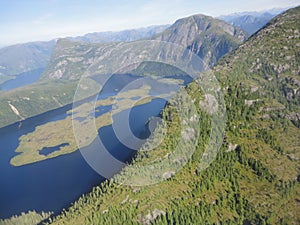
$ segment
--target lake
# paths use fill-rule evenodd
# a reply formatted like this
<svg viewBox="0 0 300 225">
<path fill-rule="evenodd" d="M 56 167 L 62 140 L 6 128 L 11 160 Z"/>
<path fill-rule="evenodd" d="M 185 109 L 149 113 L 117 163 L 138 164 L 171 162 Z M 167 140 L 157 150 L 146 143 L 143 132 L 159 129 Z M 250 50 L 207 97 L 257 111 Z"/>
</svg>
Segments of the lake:
<svg viewBox="0 0 300 225">
<path fill-rule="evenodd" d="M 72 104 L 23 121 L 21 126 L 17 123 L 0 129 L 0 218 L 3 219 L 31 210 L 59 213 L 64 208 L 66 208 L 83 194 L 89 192 L 93 187 L 105 179 L 92 170 L 81 155 L 80 151 L 35 163 L 18 167 L 10 166 L 9 160 L 16 155 L 15 151 L 19 142 L 19 138 L 23 135 L 33 131 L 35 127 L 49 122 L 64 119 L 67 115 L 67 111 L 71 109 Z M 146 125 L 150 116 L 158 116 L 165 105 L 166 100 L 162 99 L 155 99 L 146 104 L 134 107 L 131 111 L 129 125 L 135 135 L 144 134 L 147 129 Z M 113 156 L 124 162 L 130 160 L 132 156 L 136 151 L 129 149 L 119 142 L 113 130 L 112 126 L 106 126 L 99 129 L 99 135 L 106 147 Z M 107 95 L 112 94 L 108 91 L 102 95 Z M 103 113 L 109 109 L 104 108 Z M 47 155 L 49 149 L 45 149 Z M 115 90 L 114 87 L 109 90 Z M 131 78 L 127 81 L 131 82 Z"/>
<path fill-rule="evenodd" d="M 45 68 L 41 68 L 30 71 L 22 73 L 18 75 L 17 75 L 15 79 L 9 80 L 0 85 L 0 90 L 2 91 L 6 91 L 21 87 L 37 82 L 42 74 Z"/>
</svg>

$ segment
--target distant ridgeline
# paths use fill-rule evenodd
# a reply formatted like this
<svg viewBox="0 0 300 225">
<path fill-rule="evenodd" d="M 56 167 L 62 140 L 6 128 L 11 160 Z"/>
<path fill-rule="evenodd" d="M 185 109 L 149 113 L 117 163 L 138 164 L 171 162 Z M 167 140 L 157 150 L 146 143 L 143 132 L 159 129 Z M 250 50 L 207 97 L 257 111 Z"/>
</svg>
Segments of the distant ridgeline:
<svg viewBox="0 0 300 225">
<path fill-rule="evenodd" d="M 6 80 L 13 79 L 23 73 L 42 68 L 45 68 L 49 62 L 53 51 L 56 45 L 56 40 L 40 42 L 33 42 L 8 46 L 0 49 L 0 84 Z M 73 41 L 89 43 L 96 43 L 119 42 L 126 42 L 133 41 L 141 39 L 149 38 L 156 34 L 164 31 L 169 25 L 160 25 L 156 26 L 152 26 L 144 28 L 126 30 L 115 32 L 100 32 L 90 33 L 83 36 L 73 37 L 69 37 L 66 39 Z"/>
</svg>

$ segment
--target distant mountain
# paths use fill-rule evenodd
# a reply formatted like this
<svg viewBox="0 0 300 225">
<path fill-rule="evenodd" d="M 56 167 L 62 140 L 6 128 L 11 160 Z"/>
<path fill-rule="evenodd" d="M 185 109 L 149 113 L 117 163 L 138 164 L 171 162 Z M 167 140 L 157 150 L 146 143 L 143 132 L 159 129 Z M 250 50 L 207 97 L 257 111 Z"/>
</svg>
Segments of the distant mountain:
<svg viewBox="0 0 300 225">
<path fill-rule="evenodd" d="M 100 32 L 90 33 L 83 36 L 73 37 L 68 37 L 69 40 L 74 41 L 80 41 L 90 43 L 97 43 L 118 42 L 128 42 L 147 38 L 151 37 L 155 35 L 164 31 L 164 30 L 170 26 L 171 25 L 156 25 L 158 26 L 153 26 L 142 28 L 119 31 L 111 32 L 113 31 L 105 32 Z"/>
<path fill-rule="evenodd" d="M 67 39 L 59 39 L 51 57 L 51 59 L 46 69 L 41 78 L 42 81 L 53 80 L 76 80 L 80 79 L 83 74 L 87 69 L 91 65 L 100 57 L 105 55 L 105 53 L 110 51 L 117 43 L 107 43 L 101 44 L 97 43 L 75 42 L 71 41 Z"/>
<path fill-rule="evenodd" d="M 247 34 L 240 29 L 214 18 L 202 15 L 195 15 L 190 17 L 181 19 L 177 21 L 163 32 L 156 35 L 149 40 L 155 40 L 174 43 L 185 48 L 189 49 L 200 57 L 209 67 L 214 65 L 222 56 L 238 47 L 247 38 Z M 106 60 L 110 55 L 105 53 L 112 51 L 111 50 L 116 44 L 112 43 L 100 44 L 81 42 L 72 42 L 67 39 L 61 39 L 57 44 L 48 66 L 42 77 L 43 80 L 50 79 L 75 80 L 80 78 L 86 69 L 101 57 L 101 60 Z M 123 49 L 117 57 L 124 57 L 124 60 L 129 60 L 127 56 L 123 53 L 124 49 L 120 47 L 122 44 L 121 42 L 119 48 Z M 115 59 L 109 59 L 112 64 Z"/>
<path fill-rule="evenodd" d="M 50 57 L 57 41 L 54 40 L 46 42 L 32 42 L 23 44 L 19 44 L 5 47 L 0 49 L 0 74 L 8 76 L 13 76 L 22 73 L 37 69 L 46 67 L 50 59 Z"/>
<path fill-rule="evenodd" d="M 198 14 L 185 18 L 177 20 L 172 26 L 167 29 L 162 33 L 157 35 L 152 39 L 163 41 L 171 42 L 185 47 L 192 50 L 196 54 L 201 58 L 210 66 L 212 66 L 225 54 L 235 49 L 243 42 L 247 39 L 247 34 L 241 29 L 228 24 L 223 21 L 204 15 Z"/>
<path fill-rule="evenodd" d="M 56 44 L 56 40 L 45 42 L 34 42 L 14 45 L 5 47 L 0 49 L 0 83 L 13 78 L 8 76 L 16 76 L 22 73 L 41 68 L 45 68 L 49 61 L 52 53 Z M 135 29 L 113 32 L 102 32 L 87 34 L 83 36 L 73 37 L 68 37 L 69 40 L 90 43 L 124 42 L 126 42 L 152 37 L 152 36 L 165 30 L 169 25 L 160 25 L 158 26 L 152 26 L 144 28 Z"/>
<path fill-rule="evenodd" d="M 250 35 L 254 34 L 256 32 L 264 26 L 273 18 L 277 15 L 287 10 L 288 9 L 272 9 L 270 10 L 258 12 L 245 12 L 230 14 L 231 15 L 220 16 L 219 19 L 226 21 L 226 22 L 235 26 L 239 27 L 245 31 Z"/>
</svg>

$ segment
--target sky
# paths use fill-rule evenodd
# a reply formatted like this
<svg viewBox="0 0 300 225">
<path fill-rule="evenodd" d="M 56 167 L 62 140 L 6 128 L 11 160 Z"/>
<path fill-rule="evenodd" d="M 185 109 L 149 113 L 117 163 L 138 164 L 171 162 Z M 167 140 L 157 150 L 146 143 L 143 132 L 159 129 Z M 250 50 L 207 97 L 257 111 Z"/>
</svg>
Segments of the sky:
<svg viewBox="0 0 300 225">
<path fill-rule="evenodd" d="M 59 37 L 76 36 L 92 32 L 112 31 L 136 28 L 162 24 L 171 24 L 180 18 L 199 13 L 212 16 L 217 16 L 246 11 L 258 11 L 275 8 L 285 8 L 300 5 L 300 0 L 199 0 L 0 0 L 0 47 L 17 43 L 48 40 Z"/>
</svg>

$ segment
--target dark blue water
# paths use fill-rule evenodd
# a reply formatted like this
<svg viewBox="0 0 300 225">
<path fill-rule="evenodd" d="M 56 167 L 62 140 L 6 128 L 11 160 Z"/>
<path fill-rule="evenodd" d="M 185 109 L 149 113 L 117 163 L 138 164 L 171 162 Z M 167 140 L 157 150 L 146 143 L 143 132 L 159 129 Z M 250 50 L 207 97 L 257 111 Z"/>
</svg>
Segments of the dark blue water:
<svg viewBox="0 0 300 225">
<path fill-rule="evenodd" d="M 66 118 L 66 112 L 71 109 L 71 105 L 64 107 L 26 120 L 22 122 L 22 126 L 16 124 L 0 129 L 0 218 L 6 218 L 30 210 L 34 210 L 38 212 L 45 211 L 53 211 L 56 213 L 67 207 L 84 193 L 89 192 L 93 187 L 105 179 L 92 170 L 85 161 L 79 151 L 47 160 L 19 167 L 12 167 L 9 162 L 12 157 L 16 155 L 15 150 L 18 145 L 20 136 L 33 131 L 36 126 L 60 119 Z M 144 130 L 149 117 L 158 115 L 161 111 L 165 104 L 165 100 L 157 99 L 145 105 L 138 106 L 132 109 L 130 115 L 130 125 L 133 132 L 138 136 L 139 132 Z M 130 160 L 135 151 L 128 148 L 119 142 L 113 131 L 112 126 L 107 126 L 99 129 L 100 137 L 113 156 L 124 162 Z M 107 108 L 102 111 L 106 112 Z"/>
<path fill-rule="evenodd" d="M 16 88 L 25 86 L 31 84 L 32 84 L 38 81 L 40 77 L 44 70 L 44 68 L 40 68 L 38 69 L 23 73 L 17 76 L 15 79 L 7 81 L 0 85 L 0 90 L 5 91 L 11 90 Z"/>
<path fill-rule="evenodd" d="M 72 108 L 72 104 L 63 107 L 9 126 L 0 129 L 0 219 L 7 218 L 30 210 L 34 210 L 38 212 L 45 211 L 52 211 L 57 213 L 66 208 L 83 194 L 88 192 L 96 185 L 105 180 L 89 166 L 84 159 L 80 151 L 35 163 L 18 167 L 10 166 L 9 160 L 16 155 L 15 150 L 18 145 L 20 136 L 32 132 L 38 126 L 46 123 L 63 119 L 71 115 L 68 111 Z M 136 106 L 133 109 L 122 112 L 129 112 L 129 123 L 132 133 L 137 137 L 146 138 L 149 134 L 147 126 L 150 117 L 154 116 L 158 116 L 165 105 L 166 100 L 162 99 L 154 99 L 148 104 Z M 112 126 L 106 126 L 99 129 L 99 135 L 105 147 L 109 150 L 110 154 L 119 160 L 125 162 L 129 162 L 136 151 L 124 146 L 117 138 Z M 113 96 L 126 85 L 140 77 L 123 74 L 112 76 L 109 82 L 106 83 L 100 95 L 92 97 L 90 99 L 103 99 L 109 96 Z M 172 85 L 151 83 L 151 95 L 161 94 L 174 89 Z M 97 108 L 95 114 L 96 117 L 111 110 L 111 106 L 103 106 Z M 58 150 L 60 146 L 56 146 L 52 148 L 44 148 L 40 153 L 46 155 Z M 99 150 L 95 140 L 86 150 Z M 112 168 L 107 168 L 114 172 L 118 172 L 118 169 Z M 144 81 L 135 84 L 140 87 Z M 12 85 L 9 87 L 16 87 L 18 84 Z M 98 79 L 104 79 L 100 75 Z M 137 150 L 139 146 L 135 146 Z"/>
</svg>

